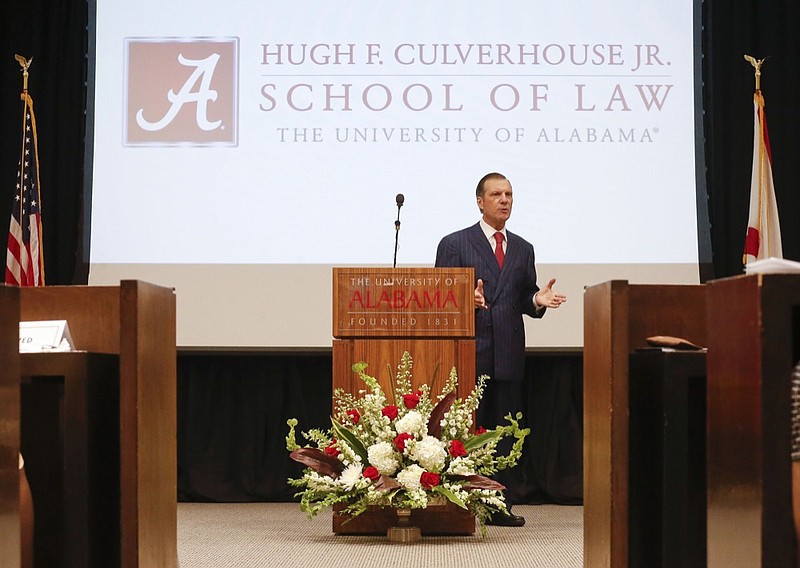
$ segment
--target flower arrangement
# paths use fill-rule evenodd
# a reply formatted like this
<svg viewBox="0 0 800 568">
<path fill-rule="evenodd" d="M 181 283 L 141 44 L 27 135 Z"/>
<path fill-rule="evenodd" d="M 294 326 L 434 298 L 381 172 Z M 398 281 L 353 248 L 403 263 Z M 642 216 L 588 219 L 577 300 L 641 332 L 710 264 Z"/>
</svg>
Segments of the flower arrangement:
<svg viewBox="0 0 800 568">
<path fill-rule="evenodd" d="M 453 368 L 441 393 L 434 398 L 428 384 L 412 391 L 412 358 L 406 351 L 403 355 L 388 398 L 376 379 L 365 373 L 366 363 L 356 363 L 353 368 L 368 387 L 356 396 L 341 389 L 335 389 L 332 427 L 327 431 L 316 429 L 301 433 L 313 446 L 299 447 L 295 435 L 296 419 L 288 420 L 287 449 L 293 459 L 307 466 L 300 479 L 289 479 L 289 484 L 299 489 L 301 509 L 312 517 L 330 505 L 345 504 L 342 513 L 357 516 L 372 506 L 416 509 L 448 501 L 475 514 L 485 535 L 485 521 L 493 512 L 505 512 L 504 486 L 488 477 L 498 471 L 515 465 L 521 456 L 523 443 L 530 430 L 519 427 L 520 414 L 505 417 L 509 424 L 486 430 L 481 427 L 473 429 L 473 415 L 479 405 L 488 376 L 480 376 L 472 392 L 463 400 L 456 398 L 457 374 Z M 508 455 L 497 455 L 497 444 L 505 437 L 513 437 L 513 443 Z"/>
</svg>

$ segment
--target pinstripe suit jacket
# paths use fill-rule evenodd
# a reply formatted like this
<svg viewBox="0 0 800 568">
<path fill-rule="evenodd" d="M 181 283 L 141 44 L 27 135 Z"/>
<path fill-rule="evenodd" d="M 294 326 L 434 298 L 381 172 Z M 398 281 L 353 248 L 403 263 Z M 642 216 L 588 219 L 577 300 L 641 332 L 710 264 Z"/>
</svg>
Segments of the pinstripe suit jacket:
<svg viewBox="0 0 800 568">
<path fill-rule="evenodd" d="M 489 309 L 475 309 L 476 357 L 476 375 L 488 374 L 493 380 L 508 381 L 521 381 L 524 373 L 525 353 L 525 338 L 522 314 L 541 318 L 545 310 L 538 311 L 534 308 L 533 297 L 539 288 L 536 284 L 535 257 L 533 246 L 522 238 L 508 231 L 506 253 L 502 272 L 499 267 L 492 248 L 480 226 L 477 222 L 472 226 L 444 237 L 439 244 L 435 263 L 436 267 L 475 267 L 475 279 L 483 279 L 484 295 Z"/>
</svg>

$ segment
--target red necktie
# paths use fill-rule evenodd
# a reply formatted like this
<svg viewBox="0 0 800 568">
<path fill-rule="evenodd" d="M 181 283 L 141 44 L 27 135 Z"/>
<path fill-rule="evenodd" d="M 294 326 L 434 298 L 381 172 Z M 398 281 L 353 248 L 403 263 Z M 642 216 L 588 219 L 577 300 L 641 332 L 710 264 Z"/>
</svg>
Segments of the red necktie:
<svg viewBox="0 0 800 568">
<path fill-rule="evenodd" d="M 493 235 L 496 241 L 495 254 L 498 264 L 501 269 L 503 268 L 505 254 L 503 248 L 503 240 L 504 238 L 502 232 L 497 232 Z"/>
</svg>

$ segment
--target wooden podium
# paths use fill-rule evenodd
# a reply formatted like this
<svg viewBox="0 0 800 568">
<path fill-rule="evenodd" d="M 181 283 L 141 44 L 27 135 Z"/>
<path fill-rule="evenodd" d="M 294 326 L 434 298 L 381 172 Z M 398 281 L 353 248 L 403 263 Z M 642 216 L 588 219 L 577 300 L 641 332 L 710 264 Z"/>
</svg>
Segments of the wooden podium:
<svg viewBox="0 0 800 568">
<path fill-rule="evenodd" d="M 708 566 L 721 568 L 752 567 L 795 567 L 791 485 L 791 430 L 790 377 L 793 366 L 800 358 L 800 274 L 755 274 L 711 281 L 708 285 L 709 334 L 708 338 L 707 461 Z"/>
<path fill-rule="evenodd" d="M 716 568 L 787 567 L 795 565 L 791 486 L 791 433 L 790 374 L 800 355 L 800 274 L 755 274 L 722 279 L 695 286 L 630 285 L 623 281 L 613 281 L 589 287 L 585 292 L 584 313 L 584 566 L 624 568 L 629 566 L 629 447 L 630 353 L 645 345 L 645 338 L 654 335 L 680 336 L 706 348 L 706 544 L 707 566 Z"/>
<path fill-rule="evenodd" d="M 19 479 L 18 459 L 20 430 L 20 377 L 19 336 L 19 288 L 0 286 L 0 533 L 0 558 L 5 566 L 18 568 L 21 562 L 20 553 L 21 541 Z"/>
<path fill-rule="evenodd" d="M 632 285 L 625 281 L 610 281 L 586 288 L 584 299 L 584 565 L 593 567 L 624 568 L 629 565 L 629 375 L 629 356 L 638 348 L 647 347 L 646 338 L 655 335 L 670 335 L 684 338 L 698 345 L 706 345 L 706 327 L 705 287 L 701 285 Z"/>
<path fill-rule="evenodd" d="M 457 370 L 459 382 L 457 396 L 463 399 L 475 386 L 474 302 L 474 268 L 373 268 L 333 268 L 333 387 L 356 393 L 365 388 L 351 366 L 358 362 L 368 363 L 366 373 L 376 378 L 385 392 L 391 392 L 390 380 L 396 373 L 403 352 L 408 351 L 413 359 L 413 386 L 428 384 L 434 395 L 440 393 L 453 367 Z M 428 510 L 415 510 L 412 522 L 421 528 L 423 534 L 474 534 L 475 518 L 461 509 L 445 512 L 433 507 Z M 394 514 L 365 513 L 348 522 L 334 511 L 333 532 L 348 534 L 384 534 L 395 521 Z M 443 523 L 442 513 L 449 520 Z"/>
<path fill-rule="evenodd" d="M 116 470 L 119 506 L 113 511 L 115 519 L 96 518 L 92 510 L 84 511 L 89 527 L 104 523 L 119 527 L 119 557 L 110 565 L 175 567 L 177 563 L 176 339 L 175 298 L 173 290 L 137 281 L 122 281 L 118 287 L 59 286 L 21 289 L 0 287 L 0 356 L 4 364 L 0 370 L 0 519 L 3 537 L 0 541 L 0 556 L 12 566 L 18 565 L 19 549 L 19 516 L 17 455 L 20 429 L 20 378 L 23 373 L 29 376 L 60 376 L 69 381 L 71 376 L 85 376 L 75 368 L 93 369 L 93 353 L 105 361 L 111 356 L 119 362 L 111 377 L 118 376 L 117 400 L 101 400 L 102 405 L 117 404 L 119 429 L 114 442 L 118 447 L 118 458 L 102 465 Z M 39 360 L 35 354 L 25 356 L 24 365 L 18 351 L 19 321 L 64 320 L 68 322 L 76 350 L 86 353 L 48 353 Z M 74 414 L 80 425 L 64 419 L 65 445 L 76 438 L 69 431 L 82 428 L 92 438 L 92 419 L 79 412 Z M 76 476 L 71 473 L 64 478 L 64 493 L 84 494 L 88 485 L 85 479 L 76 481 L 81 487 L 68 486 Z M 88 541 L 82 550 L 90 565 L 92 544 Z M 96 394 L 92 388 L 84 388 L 87 401 Z M 75 563 L 70 558 L 63 561 L 70 566 L 84 565 L 82 559 Z M 37 518 L 50 512 L 36 508 Z M 82 466 L 94 463 L 89 449 L 88 462 Z M 73 455 L 86 455 L 65 447 Z"/>
</svg>

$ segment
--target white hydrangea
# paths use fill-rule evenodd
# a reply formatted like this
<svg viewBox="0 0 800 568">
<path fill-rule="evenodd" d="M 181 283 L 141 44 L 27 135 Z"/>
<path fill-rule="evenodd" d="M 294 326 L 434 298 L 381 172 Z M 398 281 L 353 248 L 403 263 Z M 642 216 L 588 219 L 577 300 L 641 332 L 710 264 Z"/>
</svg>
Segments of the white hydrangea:
<svg viewBox="0 0 800 568">
<path fill-rule="evenodd" d="M 378 442 L 368 448 L 367 453 L 368 453 L 369 463 L 376 467 L 381 474 L 389 476 L 393 475 L 397 470 L 400 465 L 399 457 L 394 451 L 392 444 L 385 442 Z"/>
<path fill-rule="evenodd" d="M 422 414 L 415 410 L 411 410 L 402 417 L 396 421 L 395 426 L 397 433 L 408 433 L 418 437 L 426 434 L 426 421 Z"/>
<path fill-rule="evenodd" d="M 417 462 L 426 470 L 432 472 L 439 472 L 444 465 L 447 456 L 447 452 L 442 442 L 436 438 L 429 436 L 424 436 L 421 440 L 414 443 L 410 450 L 410 457 Z"/>
<path fill-rule="evenodd" d="M 341 473 L 339 478 L 337 479 L 337 483 L 342 486 L 348 491 L 353 489 L 362 478 L 362 468 L 360 463 L 353 463 L 345 468 Z"/>
<path fill-rule="evenodd" d="M 398 483 L 409 491 L 419 490 L 421 488 L 420 477 L 425 470 L 417 464 L 412 464 L 401 471 L 397 476 Z"/>
</svg>

